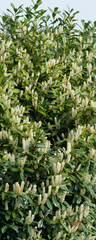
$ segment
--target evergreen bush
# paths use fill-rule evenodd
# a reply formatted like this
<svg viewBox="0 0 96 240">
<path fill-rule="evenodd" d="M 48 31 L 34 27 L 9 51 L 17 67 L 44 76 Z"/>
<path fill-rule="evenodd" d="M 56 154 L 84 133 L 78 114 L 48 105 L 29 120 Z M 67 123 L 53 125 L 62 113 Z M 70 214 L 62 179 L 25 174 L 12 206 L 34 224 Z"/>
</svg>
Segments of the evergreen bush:
<svg viewBox="0 0 96 240">
<path fill-rule="evenodd" d="M 5 240 L 49 240 L 84 240 L 82 239 L 92 240 L 96 239 L 96 139 L 96 22 L 93 23 L 82 20 L 82 26 L 78 31 L 75 16 L 78 12 L 74 13 L 73 9 L 61 13 L 55 6 L 51 19 L 50 15 L 46 14 L 46 10 L 40 9 L 41 0 L 37 0 L 37 2 L 23 10 L 22 4 L 18 9 L 12 4 L 12 11 L 8 9 L 9 14 L 2 15 L 0 37 L 0 239 Z"/>
</svg>

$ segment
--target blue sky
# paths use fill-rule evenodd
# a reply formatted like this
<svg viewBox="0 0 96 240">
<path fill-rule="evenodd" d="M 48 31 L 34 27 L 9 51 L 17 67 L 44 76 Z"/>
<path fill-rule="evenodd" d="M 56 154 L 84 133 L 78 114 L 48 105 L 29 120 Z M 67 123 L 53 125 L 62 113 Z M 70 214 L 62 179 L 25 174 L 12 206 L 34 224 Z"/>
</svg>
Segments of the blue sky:
<svg viewBox="0 0 96 240">
<path fill-rule="evenodd" d="M 67 6 L 68 4 L 69 8 L 73 8 L 75 12 L 76 11 L 80 11 L 80 13 L 78 13 L 76 17 L 78 20 L 78 24 L 82 25 L 81 24 L 81 19 L 85 19 L 83 20 L 87 21 L 89 20 L 93 22 L 96 21 L 96 0 L 90 0 L 92 1 L 84 0 L 42 0 L 42 5 L 40 6 L 44 9 L 48 9 L 49 6 L 52 9 L 56 8 L 54 7 L 59 7 L 59 8 L 62 13 L 62 10 L 68 10 Z M 32 3 L 32 1 L 30 0 L 2 0 L 0 3 L 0 14 L 1 16 L 3 12 L 7 12 L 6 9 L 9 8 L 11 10 L 10 2 L 14 3 L 15 6 L 18 7 L 23 4 L 24 7 L 30 6 Z M 48 10 L 48 14 L 50 13 Z M 37 1 L 35 0 L 34 0 L 35 2 Z"/>
</svg>

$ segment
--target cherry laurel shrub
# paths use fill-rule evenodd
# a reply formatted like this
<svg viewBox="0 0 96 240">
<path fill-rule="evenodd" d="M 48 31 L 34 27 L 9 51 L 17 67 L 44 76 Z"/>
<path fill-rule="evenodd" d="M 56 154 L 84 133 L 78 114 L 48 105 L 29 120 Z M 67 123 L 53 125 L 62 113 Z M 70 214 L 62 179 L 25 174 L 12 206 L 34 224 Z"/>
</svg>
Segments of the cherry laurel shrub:
<svg viewBox="0 0 96 240">
<path fill-rule="evenodd" d="M 77 12 L 74 13 L 73 9 L 61 13 L 56 6 L 52 12 L 52 18 L 47 14 L 46 16 L 46 10 L 40 9 L 41 0 L 37 0 L 31 7 L 28 7 L 24 10 L 21 5 L 18 9 L 12 4 L 12 11 L 8 9 L 8 14 L 4 14 L 1 18 L 0 43 L 0 239 L 5 240 L 49 240 L 92 240 L 96 239 L 96 22 L 93 23 L 82 20 L 82 26 L 80 30 L 76 29 L 76 23 L 75 16 Z"/>
</svg>

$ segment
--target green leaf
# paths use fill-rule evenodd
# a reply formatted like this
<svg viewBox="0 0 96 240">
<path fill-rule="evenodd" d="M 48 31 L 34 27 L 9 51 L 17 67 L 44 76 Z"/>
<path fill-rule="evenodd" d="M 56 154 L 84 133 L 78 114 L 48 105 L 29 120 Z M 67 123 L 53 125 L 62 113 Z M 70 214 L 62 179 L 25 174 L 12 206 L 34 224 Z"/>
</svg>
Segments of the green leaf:
<svg viewBox="0 0 96 240">
<path fill-rule="evenodd" d="M 22 217 L 24 214 L 19 208 L 18 210 L 19 213 Z"/>
<path fill-rule="evenodd" d="M 23 204 L 23 200 L 19 195 L 18 200 L 21 206 Z"/>
<path fill-rule="evenodd" d="M 10 4 L 13 9 L 14 11 L 15 9 L 15 5 L 12 3 Z"/>
<path fill-rule="evenodd" d="M 36 162 L 34 165 L 35 170 L 36 169 L 38 168 L 38 164 Z"/>
<path fill-rule="evenodd" d="M 12 170 L 10 171 L 17 172 L 20 170 L 18 168 L 14 167 L 15 168 L 11 167 L 10 169 Z"/>
<path fill-rule="evenodd" d="M 32 173 L 34 172 L 34 170 L 29 168 L 25 168 L 26 171 Z"/>
<path fill-rule="evenodd" d="M 51 8 L 48 7 L 48 9 L 52 12 L 53 12 Z"/>
<path fill-rule="evenodd" d="M 22 235 L 22 239 L 26 239 L 26 233 L 23 232 Z M 19 239 L 21 240 L 21 238 Z"/>
<path fill-rule="evenodd" d="M 55 7 L 53 13 L 52 12 L 53 19 L 54 19 L 57 13 L 58 7 Z"/>
<path fill-rule="evenodd" d="M 36 147 L 41 148 L 45 148 L 45 144 L 41 143 L 36 145 L 38 146 Z"/>
<path fill-rule="evenodd" d="M 39 206 L 37 206 L 34 211 L 34 215 L 37 215 L 39 210 Z"/>
<path fill-rule="evenodd" d="M 15 218 L 16 218 L 16 212 L 14 210 L 12 213 L 12 217 Z"/>
<path fill-rule="evenodd" d="M 60 208 L 60 205 L 57 201 L 56 197 L 54 196 L 52 196 L 52 200 L 54 205 L 55 206 L 59 208 Z"/>
<path fill-rule="evenodd" d="M 68 228 L 63 222 L 61 223 L 63 227 L 64 227 L 67 232 L 69 232 Z"/>
<path fill-rule="evenodd" d="M 8 195 L 9 193 L 10 197 L 15 198 L 17 197 L 16 193 L 9 191 L 8 190 Z"/>
<path fill-rule="evenodd" d="M 39 110 L 38 111 L 38 112 L 45 116 L 47 115 L 43 112 Z"/>
<path fill-rule="evenodd" d="M 77 204 L 80 204 L 82 199 L 81 198 L 80 196 L 77 200 Z"/>
<path fill-rule="evenodd" d="M 81 117 L 83 115 L 83 111 L 81 111 L 77 113 L 77 118 Z"/>
<path fill-rule="evenodd" d="M 58 132 L 57 130 L 55 131 L 53 131 L 52 136 L 56 136 Z"/>
<path fill-rule="evenodd" d="M 4 233 L 5 233 L 8 227 L 7 226 L 3 226 L 1 229 L 1 232 Z"/>
<path fill-rule="evenodd" d="M 10 218 L 10 214 L 6 213 L 5 216 L 6 220 L 8 221 Z"/>
<path fill-rule="evenodd" d="M 3 77 L 5 78 L 2 78 L 1 83 L 1 85 L 4 85 L 7 80 L 7 77 Z"/>
<path fill-rule="evenodd" d="M 18 234 L 18 227 L 14 225 L 9 225 L 9 229 L 10 228 L 17 232 Z"/>
<path fill-rule="evenodd" d="M 38 10 L 37 9 L 39 6 L 40 4 L 41 6 L 42 2 L 41 0 L 37 0 L 36 4 L 34 6 L 34 10 Z"/>
<path fill-rule="evenodd" d="M 41 219 L 38 223 L 38 228 L 42 228 L 43 224 L 43 219 Z"/>
<path fill-rule="evenodd" d="M 64 45 L 66 45 L 66 37 L 64 36 L 62 36 L 62 40 Z"/>
<path fill-rule="evenodd" d="M 24 169 L 21 167 L 20 166 L 20 170 L 22 174 L 24 173 Z"/>
<path fill-rule="evenodd" d="M 44 131 L 42 130 L 41 130 L 38 137 L 39 139 L 41 137 Z"/>
<path fill-rule="evenodd" d="M 72 176 L 69 176 L 69 180 L 70 179 L 75 183 L 76 182 L 76 178 Z"/>
<path fill-rule="evenodd" d="M 41 205 L 41 210 L 44 211 L 44 205 Z"/>
<path fill-rule="evenodd" d="M 48 207 L 48 208 L 52 210 L 53 208 L 53 207 L 50 200 L 48 199 L 47 199 L 46 203 Z"/>
<path fill-rule="evenodd" d="M 53 224 L 53 221 L 48 217 L 44 219 L 46 220 L 45 221 L 49 224 Z"/>
<path fill-rule="evenodd" d="M 1 193 L 2 197 L 2 200 L 4 200 L 6 195 L 6 193 L 4 192 Z"/>
<path fill-rule="evenodd" d="M 44 15 L 45 12 L 46 14 L 47 10 L 45 10 L 41 9 L 40 12 L 40 18 L 43 14 Z"/>
<path fill-rule="evenodd" d="M 30 226 L 28 226 L 28 232 L 31 236 L 32 231 L 32 227 Z"/>
<path fill-rule="evenodd" d="M 20 176 L 21 180 L 24 181 L 24 175 L 21 171 Z"/>
<path fill-rule="evenodd" d="M 29 74 L 23 69 L 22 68 L 23 75 L 26 76 Z"/>
</svg>

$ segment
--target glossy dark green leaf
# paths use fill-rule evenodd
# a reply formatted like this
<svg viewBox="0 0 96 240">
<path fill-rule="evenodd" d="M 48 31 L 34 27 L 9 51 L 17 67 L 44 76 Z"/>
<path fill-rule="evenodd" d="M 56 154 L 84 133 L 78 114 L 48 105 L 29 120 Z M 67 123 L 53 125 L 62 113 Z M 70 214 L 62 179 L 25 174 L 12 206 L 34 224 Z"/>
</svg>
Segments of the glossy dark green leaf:
<svg viewBox="0 0 96 240">
<path fill-rule="evenodd" d="M 31 236 L 32 232 L 32 226 L 28 226 L 28 232 Z"/>
<path fill-rule="evenodd" d="M 42 228 L 43 224 L 43 219 L 41 219 L 38 223 L 38 228 Z"/>
<path fill-rule="evenodd" d="M 17 226 L 15 225 L 9 225 L 9 228 L 12 229 L 18 233 L 18 231 L 19 231 Z"/>
<path fill-rule="evenodd" d="M 6 220 L 8 221 L 10 218 L 11 217 L 10 214 L 6 213 L 5 216 Z"/>
<path fill-rule="evenodd" d="M 39 206 L 37 206 L 34 211 L 34 215 L 37 215 L 39 210 Z"/>
<path fill-rule="evenodd" d="M 5 77 L 1 79 L 1 85 L 4 85 L 7 80 L 7 77 Z"/>
<path fill-rule="evenodd" d="M 47 199 L 46 203 L 48 207 L 48 208 L 52 210 L 53 208 L 51 201 L 48 199 Z"/>
<path fill-rule="evenodd" d="M 57 200 L 55 196 L 52 196 L 52 200 L 54 205 L 55 206 L 59 208 L 60 206 L 60 205 Z"/>
<path fill-rule="evenodd" d="M 30 168 L 25 168 L 26 171 L 32 173 L 34 172 L 34 170 Z"/>
<path fill-rule="evenodd" d="M 16 218 L 16 212 L 14 210 L 12 213 L 12 217 L 15 218 Z"/>
<path fill-rule="evenodd" d="M 5 233 L 8 227 L 9 226 L 4 226 L 1 228 L 1 232 L 4 233 Z"/>
</svg>

